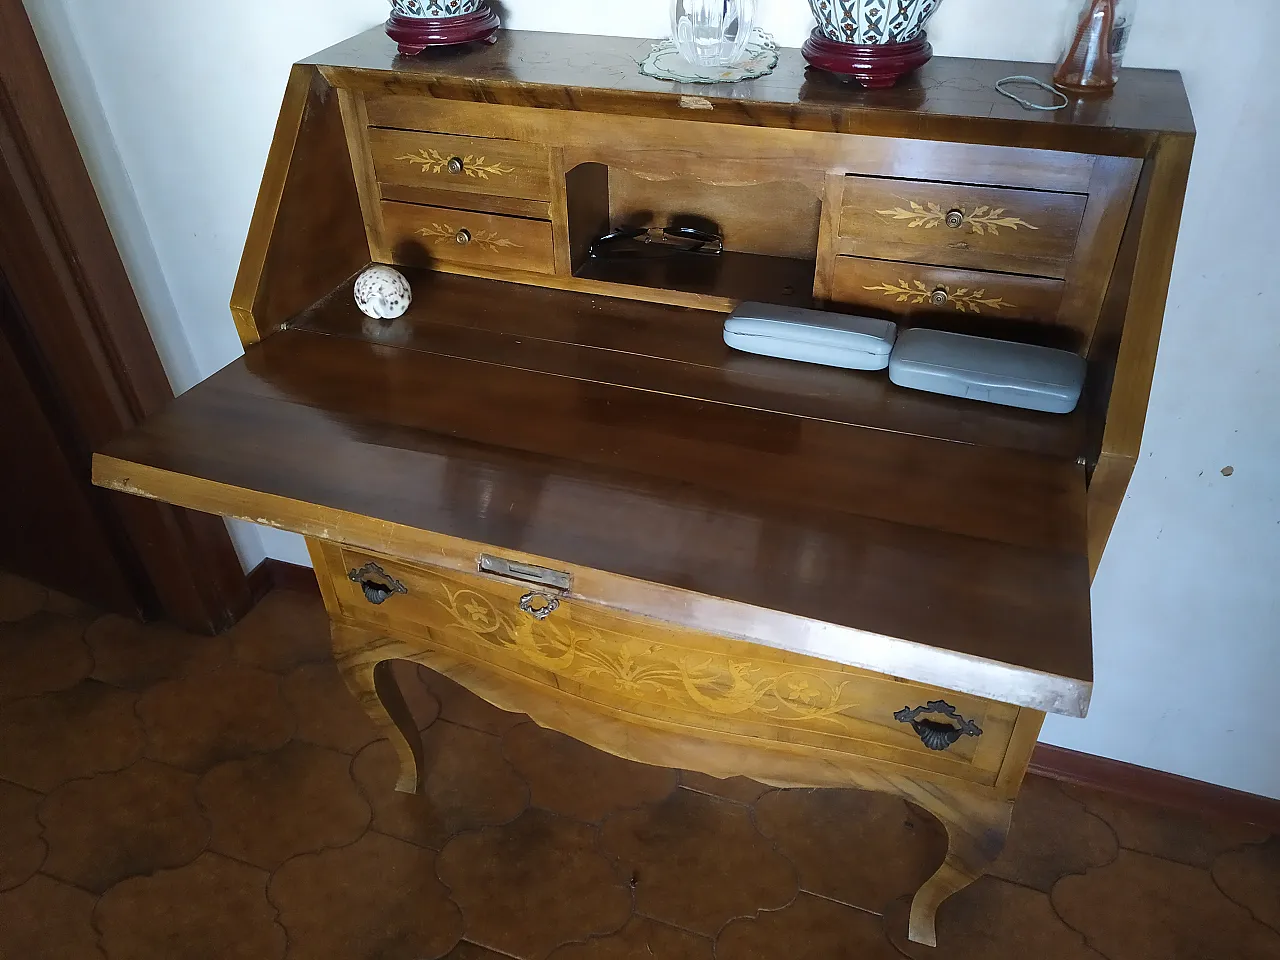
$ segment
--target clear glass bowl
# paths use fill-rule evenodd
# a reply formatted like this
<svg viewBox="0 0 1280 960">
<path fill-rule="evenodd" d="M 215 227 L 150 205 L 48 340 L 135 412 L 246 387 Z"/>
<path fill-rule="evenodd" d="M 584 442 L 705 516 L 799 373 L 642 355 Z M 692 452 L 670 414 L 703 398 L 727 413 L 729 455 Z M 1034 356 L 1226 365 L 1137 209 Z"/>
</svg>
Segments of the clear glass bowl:
<svg viewBox="0 0 1280 960">
<path fill-rule="evenodd" d="M 683 57 L 692 64 L 699 66 L 730 66 L 742 60 L 756 24 L 758 8 L 757 0 L 672 0 L 671 28 L 673 41 Z"/>
</svg>

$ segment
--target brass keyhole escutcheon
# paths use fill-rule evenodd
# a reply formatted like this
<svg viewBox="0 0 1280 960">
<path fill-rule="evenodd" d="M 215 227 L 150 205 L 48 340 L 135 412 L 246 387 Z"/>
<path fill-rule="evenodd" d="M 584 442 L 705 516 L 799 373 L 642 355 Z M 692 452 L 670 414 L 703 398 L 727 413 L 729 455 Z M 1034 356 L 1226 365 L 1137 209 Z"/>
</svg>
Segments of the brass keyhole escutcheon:
<svg viewBox="0 0 1280 960">
<path fill-rule="evenodd" d="M 463 228 L 458 231 L 455 238 L 456 242 L 460 245 L 466 245 L 470 243 L 472 239 L 472 234 L 467 229 Z"/>
<path fill-rule="evenodd" d="M 451 157 L 447 163 L 447 167 L 450 174 L 457 175 L 462 174 L 465 170 L 465 165 L 463 160 L 458 157 Z"/>
<path fill-rule="evenodd" d="M 946 221 L 947 226 L 953 229 L 958 229 L 963 225 L 965 218 L 964 212 L 958 209 L 953 209 L 946 216 Z"/>
<path fill-rule="evenodd" d="M 930 296 L 930 302 L 935 306 L 941 307 L 947 305 L 950 300 L 949 293 L 945 287 L 939 287 L 934 290 Z"/>
</svg>

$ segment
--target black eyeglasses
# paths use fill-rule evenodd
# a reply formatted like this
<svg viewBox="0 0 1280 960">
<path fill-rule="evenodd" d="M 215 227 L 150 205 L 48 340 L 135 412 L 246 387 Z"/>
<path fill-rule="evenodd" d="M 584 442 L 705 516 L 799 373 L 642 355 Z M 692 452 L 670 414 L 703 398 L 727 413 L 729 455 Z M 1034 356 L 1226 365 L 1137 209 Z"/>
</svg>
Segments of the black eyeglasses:
<svg viewBox="0 0 1280 960">
<path fill-rule="evenodd" d="M 687 227 L 627 227 L 617 229 L 593 242 L 589 252 L 591 257 L 606 259 L 641 258 L 662 258 L 684 253 L 718 255 L 723 252 L 723 240 L 721 236 Z"/>
</svg>

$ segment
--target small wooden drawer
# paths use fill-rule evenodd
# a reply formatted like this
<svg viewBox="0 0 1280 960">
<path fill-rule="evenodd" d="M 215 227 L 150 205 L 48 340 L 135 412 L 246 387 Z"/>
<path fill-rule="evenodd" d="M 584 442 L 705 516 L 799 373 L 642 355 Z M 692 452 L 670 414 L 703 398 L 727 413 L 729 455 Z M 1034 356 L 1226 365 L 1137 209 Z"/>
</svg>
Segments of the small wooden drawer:
<svg viewBox="0 0 1280 960">
<path fill-rule="evenodd" d="M 753 643 L 723 638 L 602 607 L 574 595 L 489 575 L 418 565 L 331 544 L 325 549 L 337 604 L 343 616 L 360 625 L 388 631 L 555 697 L 568 696 L 599 711 L 650 726 L 678 725 L 683 731 L 713 738 L 802 745 L 896 764 L 985 784 L 995 783 L 1019 712 L 1019 707 L 927 687 Z"/>
<path fill-rule="evenodd" d="M 1083 195 L 917 181 L 845 176 L 836 253 L 947 266 L 999 270 L 1063 279 L 1073 258 L 1087 200 Z"/>
<path fill-rule="evenodd" d="M 413 266 L 429 266 L 436 262 L 478 267 L 515 269 L 543 273 L 554 273 L 552 226 L 549 222 L 468 211 L 383 201 L 381 206 L 384 226 L 384 243 L 398 263 Z"/>
<path fill-rule="evenodd" d="M 545 146 L 509 140 L 489 139 L 369 128 L 370 144 L 376 177 L 380 183 L 450 189 L 465 192 L 548 201 L 551 195 L 549 150 Z"/>
<path fill-rule="evenodd" d="M 840 303 L 868 308 L 878 312 L 910 316 L 926 314 L 941 315 L 965 315 L 1052 324 L 1056 321 L 1065 286 L 1063 281 L 842 256 L 835 259 L 831 298 Z"/>
</svg>

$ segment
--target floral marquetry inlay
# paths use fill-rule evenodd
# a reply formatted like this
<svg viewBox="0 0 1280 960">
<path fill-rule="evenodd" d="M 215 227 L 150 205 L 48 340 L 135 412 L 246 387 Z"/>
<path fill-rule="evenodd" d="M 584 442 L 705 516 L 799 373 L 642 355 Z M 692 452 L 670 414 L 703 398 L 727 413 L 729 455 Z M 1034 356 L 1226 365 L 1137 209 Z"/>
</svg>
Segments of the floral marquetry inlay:
<svg viewBox="0 0 1280 960">
<path fill-rule="evenodd" d="M 959 207 L 957 211 L 962 217 L 959 227 L 968 226 L 974 234 L 998 236 L 1001 228 L 1016 230 L 1023 228 L 1036 231 L 1040 228 L 1017 217 L 1007 215 L 1005 209 L 982 205 L 969 212 Z M 914 201 L 909 201 L 909 209 L 898 207 L 888 210 L 876 210 L 878 215 L 897 221 L 909 221 L 908 227 L 930 229 L 947 224 L 950 211 L 945 211 L 936 203 L 932 202 L 922 205 Z"/>
<path fill-rule="evenodd" d="M 396 160 L 420 166 L 423 173 L 438 174 L 452 172 L 449 168 L 450 160 L 458 160 L 461 166 L 460 173 L 475 179 L 487 180 L 491 177 L 500 177 L 515 172 L 515 168 L 505 165 L 498 161 L 490 162 L 483 156 L 468 155 L 463 157 L 448 157 L 441 155 L 436 149 L 422 149 L 416 154 L 399 155 Z"/>
<path fill-rule="evenodd" d="M 632 637 L 553 617 L 540 623 L 521 615 L 500 613 L 486 596 L 466 588 L 456 590 L 442 584 L 438 600 L 455 628 L 510 651 L 532 665 L 581 683 L 603 687 L 643 700 L 656 696 L 683 708 L 726 716 L 745 716 L 785 723 L 828 719 L 839 726 L 851 719 L 840 715 L 858 705 L 851 682 L 828 680 L 818 672 L 793 669 L 782 663 L 742 660 Z"/>
<path fill-rule="evenodd" d="M 519 248 L 521 245 L 492 231 L 467 230 L 468 243 L 473 243 L 488 250 L 495 251 L 505 248 Z M 419 229 L 415 233 L 433 242 L 448 242 L 459 243 L 460 230 L 447 224 L 434 223 Z"/>
<path fill-rule="evenodd" d="M 998 312 L 1008 309 L 1017 309 L 1015 305 L 1007 302 L 999 297 L 988 297 L 985 289 L 958 288 L 954 290 L 943 286 L 931 289 L 919 280 L 912 281 L 899 280 L 896 285 L 888 282 L 863 288 L 869 291 L 881 293 L 884 297 L 895 297 L 897 302 L 917 304 L 936 303 L 934 295 L 940 291 L 946 295 L 945 304 L 962 313 L 970 312 L 981 315 L 983 308 Z"/>
</svg>

